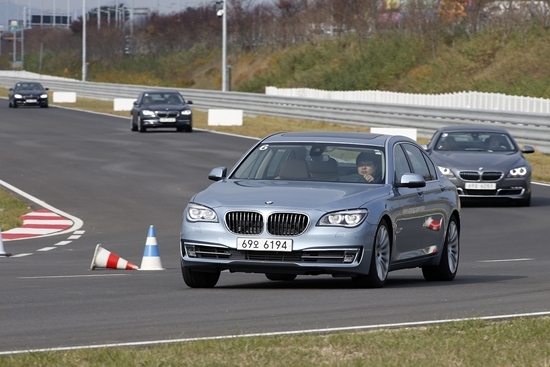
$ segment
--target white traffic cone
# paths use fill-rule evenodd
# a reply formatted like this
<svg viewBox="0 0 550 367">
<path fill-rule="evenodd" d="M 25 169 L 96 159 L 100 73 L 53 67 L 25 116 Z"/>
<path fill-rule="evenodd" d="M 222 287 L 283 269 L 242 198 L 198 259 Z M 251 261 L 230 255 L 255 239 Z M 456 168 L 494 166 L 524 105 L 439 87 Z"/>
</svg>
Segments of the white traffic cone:
<svg viewBox="0 0 550 367">
<path fill-rule="evenodd" d="M 103 248 L 99 243 L 96 247 L 90 270 L 98 268 L 108 268 L 124 270 L 139 270 L 138 266 L 135 265 Z"/>
<path fill-rule="evenodd" d="M 10 254 L 5 252 L 2 237 L 2 232 L 0 228 L 0 256 L 3 257 L 8 257 L 12 255 Z"/>
<path fill-rule="evenodd" d="M 157 244 L 155 230 L 153 225 L 150 225 L 144 251 L 142 262 L 139 270 L 164 270 L 161 263 L 159 252 Z"/>
</svg>

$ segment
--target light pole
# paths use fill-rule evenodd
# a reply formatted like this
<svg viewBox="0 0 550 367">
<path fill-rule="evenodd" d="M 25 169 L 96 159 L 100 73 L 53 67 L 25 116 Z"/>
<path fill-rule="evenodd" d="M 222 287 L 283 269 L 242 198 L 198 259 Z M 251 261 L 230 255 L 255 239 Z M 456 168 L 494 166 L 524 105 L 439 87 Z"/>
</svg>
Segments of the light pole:
<svg viewBox="0 0 550 367">
<path fill-rule="evenodd" d="M 86 81 L 86 74 L 87 70 L 86 65 L 86 0 L 82 0 L 82 20 L 83 24 L 82 33 L 82 81 Z"/>
<path fill-rule="evenodd" d="M 218 10 L 217 15 L 218 17 L 222 16 L 222 91 L 225 92 L 227 91 L 227 76 L 226 55 L 227 51 L 226 50 L 226 43 L 227 43 L 226 39 L 227 29 L 226 4 L 227 0 L 223 0 L 216 2 L 222 4 L 222 9 Z"/>
</svg>

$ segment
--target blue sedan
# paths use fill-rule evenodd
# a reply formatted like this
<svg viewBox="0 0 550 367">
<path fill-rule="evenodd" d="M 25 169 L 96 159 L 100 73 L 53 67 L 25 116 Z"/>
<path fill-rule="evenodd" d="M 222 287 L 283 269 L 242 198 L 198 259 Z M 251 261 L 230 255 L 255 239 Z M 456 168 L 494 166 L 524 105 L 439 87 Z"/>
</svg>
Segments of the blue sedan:
<svg viewBox="0 0 550 367">
<path fill-rule="evenodd" d="M 407 137 L 375 134 L 332 132 L 290 132 L 271 135 L 258 142 L 229 171 L 225 166 L 212 169 L 208 178 L 214 181 L 209 187 L 193 196 L 183 213 L 180 250 L 183 279 L 187 286 L 200 288 L 215 287 L 222 271 L 264 274 L 271 281 L 292 281 L 299 275 L 313 275 L 328 274 L 334 277 L 349 277 L 356 287 L 383 287 L 390 271 L 411 268 L 420 268 L 425 279 L 431 281 L 449 281 L 456 277 L 459 262 L 460 202 L 456 186 L 440 172 L 420 145 Z"/>
</svg>

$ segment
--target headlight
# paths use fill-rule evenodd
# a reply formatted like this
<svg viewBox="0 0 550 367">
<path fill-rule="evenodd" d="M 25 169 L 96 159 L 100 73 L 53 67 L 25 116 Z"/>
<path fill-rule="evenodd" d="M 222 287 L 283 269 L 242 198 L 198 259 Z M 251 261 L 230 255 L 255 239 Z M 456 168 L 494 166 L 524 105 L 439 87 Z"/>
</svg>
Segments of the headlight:
<svg viewBox="0 0 550 367">
<path fill-rule="evenodd" d="M 15 94 L 14 97 L 14 98 L 21 99 L 22 97 L 23 96 L 19 94 Z"/>
<path fill-rule="evenodd" d="M 187 208 L 187 220 L 194 222 L 200 221 L 205 222 L 218 222 L 217 216 L 214 210 L 204 206 L 196 204 L 190 203 Z"/>
<path fill-rule="evenodd" d="M 525 177 L 527 174 L 527 167 L 523 166 L 522 167 L 518 167 L 510 170 L 507 176 L 509 178 L 514 178 Z"/>
<path fill-rule="evenodd" d="M 455 178 L 455 176 L 451 170 L 451 169 L 446 167 L 438 166 L 439 169 L 442 174 L 448 178 Z"/>
<path fill-rule="evenodd" d="M 46 94 L 39 95 L 41 96 L 39 97 L 44 99 L 48 97 L 48 95 L 47 94 Z"/>
<path fill-rule="evenodd" d="M 183 115 L 191 115 L 192 111 L 191 113 L 191 110 L 184 110 L 180 112 L 182 116 Z"/>
<path fill-rule="evenodd" d="M 149 110 L 142 110 L 141 112 L 143 116 L 155 117 L 155 113 L 153 111 Z"/>
<path fill-rule="evenodd" d="M 351 227 L 355 227 L 359 225 L 364 221 L 368 214 L 368 210 L 364 209 L 355 209 L 357 210 L 341 211 L 329 213 L 325 215 L 319 220 L 318 225 L 323 226 L 336 226 Z"/>
</svg>

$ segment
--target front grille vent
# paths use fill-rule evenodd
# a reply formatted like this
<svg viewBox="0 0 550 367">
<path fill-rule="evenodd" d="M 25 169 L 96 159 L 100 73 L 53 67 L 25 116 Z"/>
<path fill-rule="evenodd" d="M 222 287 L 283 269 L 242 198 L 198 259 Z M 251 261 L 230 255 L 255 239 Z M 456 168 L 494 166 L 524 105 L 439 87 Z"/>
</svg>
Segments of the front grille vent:
<svg viewBox="0 0 550 367">
<path fill-rule="evenodd" d="M 460 176 L 463 180 L 472 181 L 478 181 L 480 177 L 479 173 L 474 171 L 462 171 L 458 174 L 460 174 Z"/>
<path fill-rule="evenodd" d="M 482 180 L 485 181 L 498 181 L 503 175 L 503 173 L 501 172 L 483 172 L 482 175 Z"/>
<path fill-rule="evenodd" d="M 262 233 L 264 225 L 263 218 L 261 214 L 256 212 L 237 211 L 233 212 L 229 212 L 225 215 L 225 219 L 226 225 L 229 231 L 236 234 L 241 235 L 257 235 Z"/>
<path fill-rule="evenodd" d="M 274 213 L 269 216 L 267 223 L 267 232 L 272 235 L 279 236 L 294 236 L 301 235 L 306 229 L 308 225 L 309 221 L 307 216 L 303 214 L 293 213 Z"/>
</svg>

